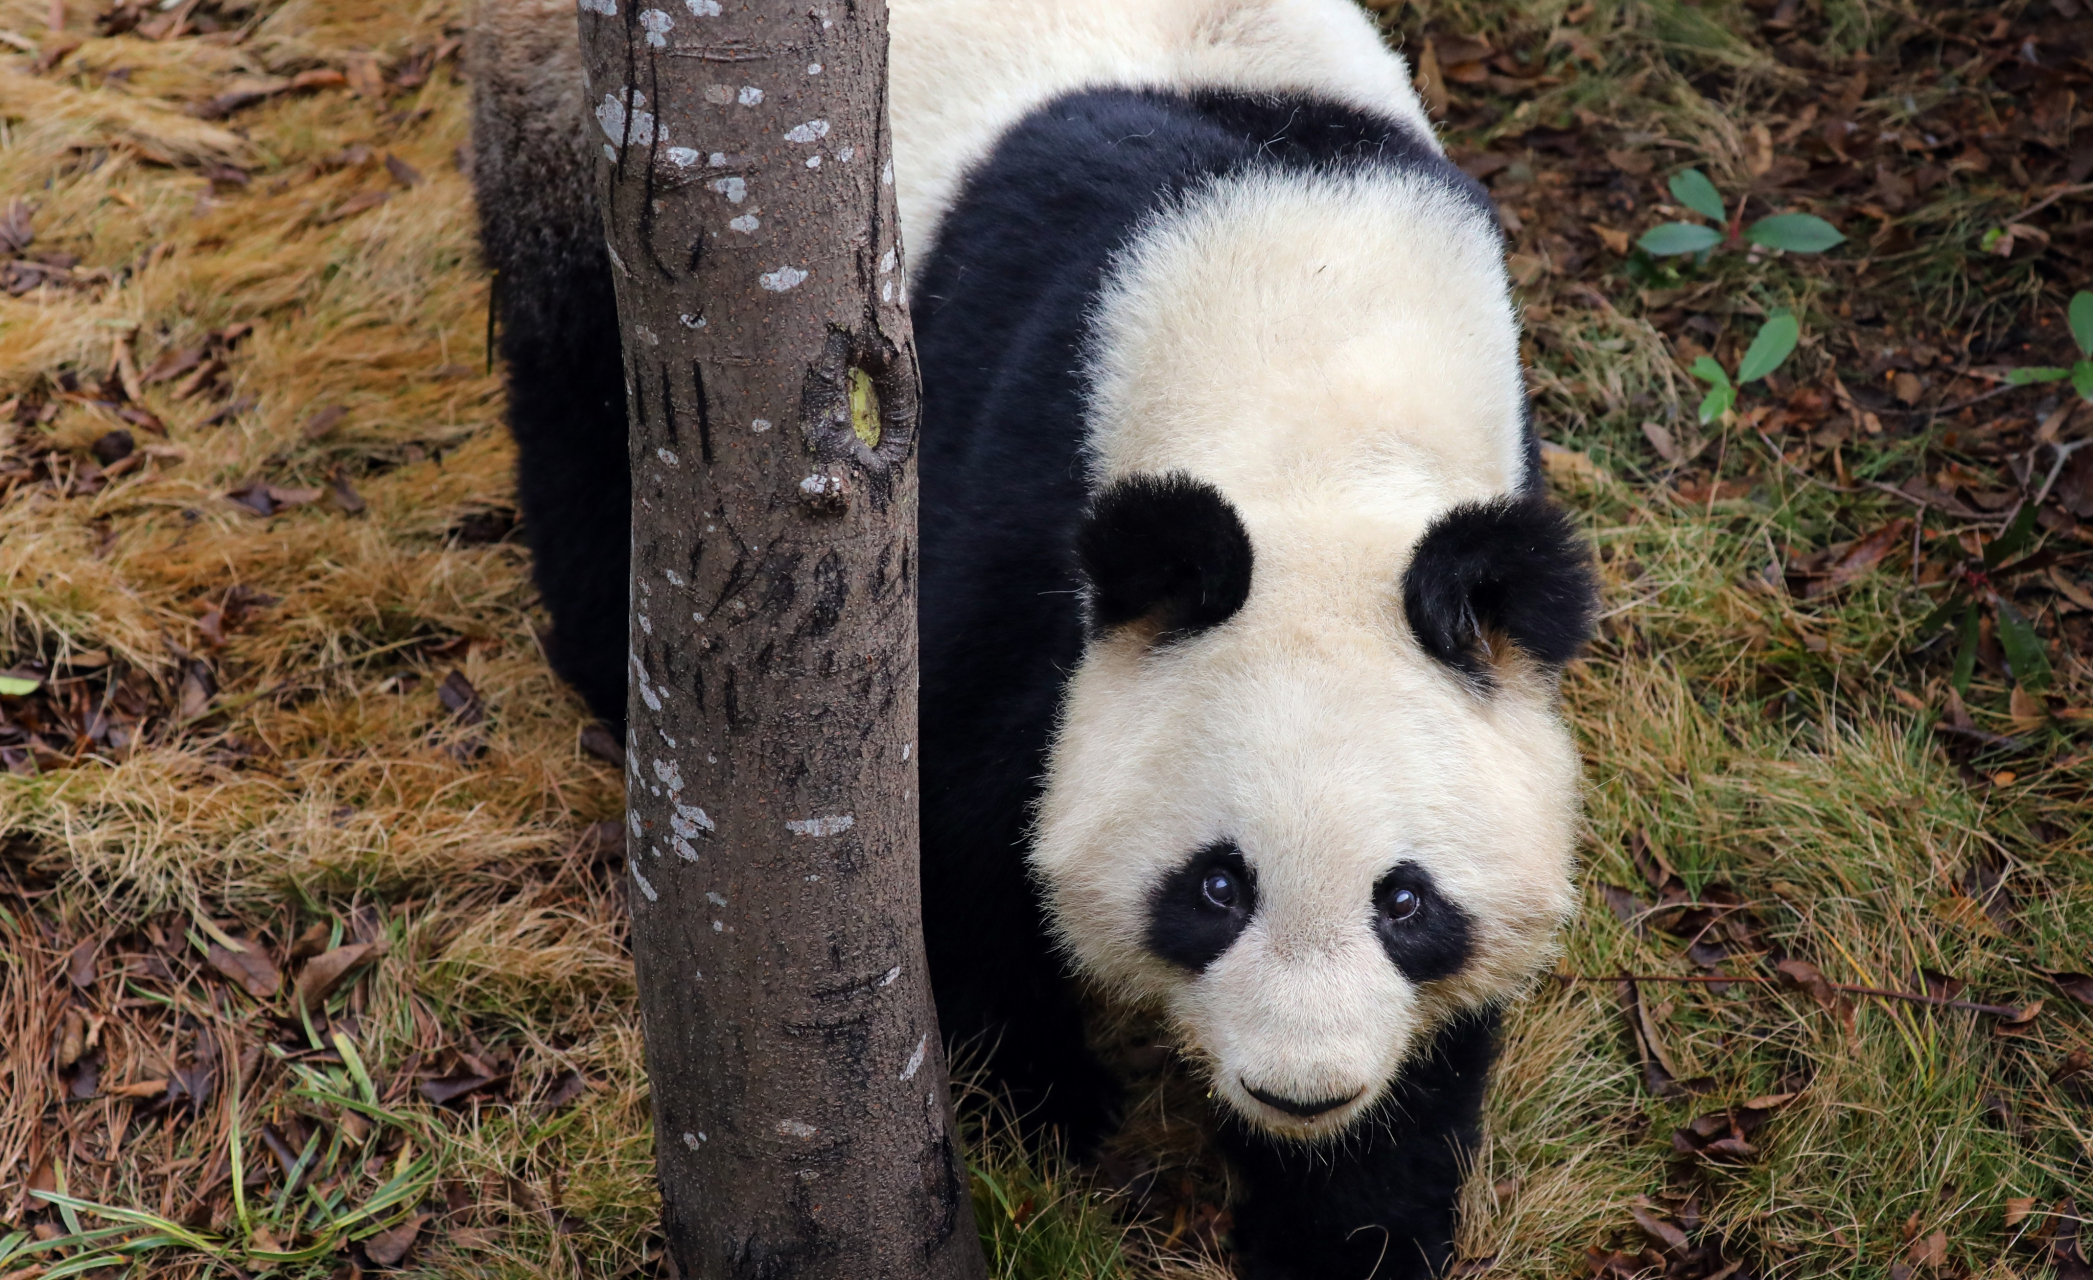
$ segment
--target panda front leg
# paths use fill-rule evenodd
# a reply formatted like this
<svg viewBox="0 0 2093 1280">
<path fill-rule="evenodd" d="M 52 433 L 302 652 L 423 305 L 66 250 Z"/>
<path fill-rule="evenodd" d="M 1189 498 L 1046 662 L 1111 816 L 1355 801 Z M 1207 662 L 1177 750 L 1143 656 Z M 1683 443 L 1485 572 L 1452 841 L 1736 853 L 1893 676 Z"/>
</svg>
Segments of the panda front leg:
<svg viewBox="0 0 2093 1280">
<path fill-rule="evenodd" d="M 1245 1190 L 1234 1211 L 1239 1270 L 1245 1280 L 1419 1280 L 1442 1274 L 1452 1254 L 1456 1204 L 1464 1165 L 1478 1140 L 1484 1086 L 1495 1051 L 1498 1014 L 1492 1011 L 1466 1015 L 1441 1032 L 1430 1049 L 1407 1068 L 1384 1100 L 1341 1137 L 1313 1147 L 1254 1131 L 1233 1116 L 1223 1116 L 1217 1135 Z"/>
</svg>

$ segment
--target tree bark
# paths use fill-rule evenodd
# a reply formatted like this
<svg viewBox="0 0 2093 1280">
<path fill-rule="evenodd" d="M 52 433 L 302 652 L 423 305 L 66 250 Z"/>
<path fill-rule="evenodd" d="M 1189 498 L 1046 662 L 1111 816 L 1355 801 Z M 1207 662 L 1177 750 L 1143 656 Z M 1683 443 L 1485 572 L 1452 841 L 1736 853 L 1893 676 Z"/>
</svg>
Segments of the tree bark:
<svg viewBox="0 0 2093 1280">
<path fill-rule="evenodd" d="M 633 929 L 668 1247 L 685 1277 L 977 1277 L 984 1276 L 924 960 L 918 898 L 915 363 L 905 299 L 885 108 L 886 15 L 882 1 L 580 0 L 582 43 L 625 362 L 633 491 L 628 817 Z"/>
</svg>

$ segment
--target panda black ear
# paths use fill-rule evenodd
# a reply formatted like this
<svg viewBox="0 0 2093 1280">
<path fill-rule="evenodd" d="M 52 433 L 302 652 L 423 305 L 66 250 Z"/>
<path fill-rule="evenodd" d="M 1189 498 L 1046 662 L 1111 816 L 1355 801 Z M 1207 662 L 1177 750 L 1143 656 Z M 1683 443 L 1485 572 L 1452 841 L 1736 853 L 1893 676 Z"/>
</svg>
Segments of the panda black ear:
<svg viewBox="0 0 2093 1280">
<path fill-rule="evenodd" d="M 1417 545 L 1403 578 L 1404 609 L 1413 633 L 1431 656 L 1487 686 L 1492 639 L 1506 640 L 1537 662 L 1558 668 L 1573 658 L 1590 637 L 1596 610 L 1597 585 L 1586 546 L 1563 511 L 1538 496 L 1509 496 L 1456 506 L 1433 521 Z"/>
<path fill-rule="evenodd" d="M 1163 476 L 1137 475 L 1116 480 L 1096 494 L 1076 533 L 1075 546 L 1079 568 L 1089 586 L 1089 622 L 1093 632 L 1141 623 L 1153 629 L 1156 640 L 1178 639 L 1220 624 L 1239 610 L 1249 594 L 1253 558 L 1249 537 L 1236 510 L 1214 486 L 1178 471 Z"/>
</svg>

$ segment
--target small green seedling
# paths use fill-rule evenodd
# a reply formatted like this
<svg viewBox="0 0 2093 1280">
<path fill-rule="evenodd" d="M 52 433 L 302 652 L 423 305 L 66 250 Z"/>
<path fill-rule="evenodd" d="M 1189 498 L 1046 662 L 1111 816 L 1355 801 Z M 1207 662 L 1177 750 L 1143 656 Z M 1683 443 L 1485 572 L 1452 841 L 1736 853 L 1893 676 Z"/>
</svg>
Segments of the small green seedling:
<svg viewBox="0 0 2093 1280">
<path fill-rule="evenodd" d="M 2025 385 L 2058 381 L 2069 379 L 2074 389 L 2083 400 L 2093 404 L 2093 292 L 2081 290 L 2073 298 L 2067 311 L 2070 331 L 2083 357 L 2069 368 L 2049 367 L 2034 367 L 2015 369 L 2007 377 L 2011 385 Z"/>
<path fill-rule="evenodd" d="M 1762 379 L 1779 368 L 1793 352 L 1799 340 L 1799 323 L 1791 312 L 1778 311 L 1767 319 L 1738 363 L 1734 382 L 1713 356 L 1703 355 L 1689 369 L 1694 376 L 1709 384 L 1709 389 L 1698 409 L 1699 423 L 1706 424 L 1719 419 L 1733 407 L 1739 390 L 1746 384 Z"/>
<path fill-rule="evenodd" d="M 1820 253 L 1844 242 L 1845 237 L 1826 220 L 1807 213 L 1782 213 L 1759 219 L 1746 228 L 1742 226 L 1743 201 L 1732 216 L 1712 182 L 1699 169 L 1688 169 L 1672 177 L 1667 185 L 1675 200 L 1716 223 L 1715 227 L 1685 222 L 1665 222 L 1645 233 L 1637 244 L 1653 257 L 1709 253 L 1719 247 L 1735 249 L 1747 244 L 1799 253 Z"/>
<path fill-rule="evenodd" d="M 1989 608 L 1995 617 L 1998 641 L 2015 680 L 2032 694 L 2048 686 L 2052 673 L 2041 638 L 2000 587 L 2007 580 L 2048 566 L 2058 558 L 2048 550 L 2012 559 L 2032 543 L 2036 535 L 2036 506 L 2027 502 L 2000 537 L 1985 546 L 1981 558 L 1960 565 L 1951 571 L 1949 593 L 1919 626 L 1919 634 L 1929 636 L 1951 623 L 1956 631 L 1958 644 L 1951 679 L 1956 692 L 1966 695 L 1973 675 L 1979 645 L 1982 610 Z"/>
</svg>

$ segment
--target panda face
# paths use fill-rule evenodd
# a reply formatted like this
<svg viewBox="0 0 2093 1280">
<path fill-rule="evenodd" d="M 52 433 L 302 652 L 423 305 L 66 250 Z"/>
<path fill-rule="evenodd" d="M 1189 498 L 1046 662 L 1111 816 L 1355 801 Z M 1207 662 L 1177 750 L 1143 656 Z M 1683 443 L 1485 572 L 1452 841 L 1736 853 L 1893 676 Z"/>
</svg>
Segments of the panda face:
<svg viewBox="0 0 2093 1280">
<path fill-rule="evenodd" d="M 1164 1011 L 1219 1098 L 1251 1125 L 1308 1141 L 1338 1135 L 1381 1097 L 1406 1062 L 1452 1014 L 1513 996 L 1549 955 L 1558 923 L 1568 913 L 1578 781 L 1575 753 L 1556 710 L 1554 671 L 1513 654 L 1491 665 L 1488 685 L 1423 645 L 1404 619 L 1401 568 L 1417 537 L 1332 538 L 1329 527 L 1245 508 L 1257 563 L 1239 607 L 1223 621 L 1191 632 L 1144 627 L 1139 620 L 1099 629 L 1069 686 L 1035 832 L 1033 865 L 1047 891 L 1059 940 L 1093 981 Z M 1112 575 L 1085 552 L 1093 584 Z"/>
</svg>

